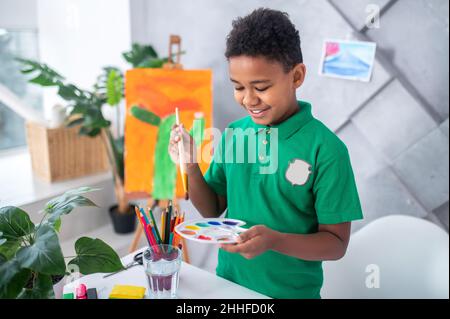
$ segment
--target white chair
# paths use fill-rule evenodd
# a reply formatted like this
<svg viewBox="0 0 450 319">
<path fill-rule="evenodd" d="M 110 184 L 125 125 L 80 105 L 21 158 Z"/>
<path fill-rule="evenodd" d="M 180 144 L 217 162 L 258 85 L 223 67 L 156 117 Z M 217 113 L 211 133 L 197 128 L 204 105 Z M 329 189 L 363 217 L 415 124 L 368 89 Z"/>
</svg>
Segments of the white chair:
<svg viewBox="0 0 450 319">
<path fill-rule="evenodd" d="M 351 299 L 355 298 L 360 299 L 378 298 L 385 299 L 397 298 L 402 299 L 431 298 L 449 298 L 449 235 L 442 229 L 427 220 L 403 215 L 392 215 L 375 220 L 353 234 L 350 240 L 346 255 L 340 261 L 328 261 L 323 263 L 324 277 L 324 283 L 321 293 L 322 298 Z"/>
</svg>

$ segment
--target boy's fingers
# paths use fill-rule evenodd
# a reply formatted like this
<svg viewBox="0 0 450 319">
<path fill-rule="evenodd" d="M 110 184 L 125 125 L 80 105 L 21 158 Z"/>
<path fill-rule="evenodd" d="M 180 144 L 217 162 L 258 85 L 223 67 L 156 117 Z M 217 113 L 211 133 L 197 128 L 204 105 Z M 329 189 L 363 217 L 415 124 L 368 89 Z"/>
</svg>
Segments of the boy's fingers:
<svg viewBox="0 0 450 319">
<path fill-rule="evenodd" d="M 240 245 L 232 244 L 222 244 L 221 247 L 224 250 L 231 253 L 239 253 L 241 250 L 242 249 L 238 246 Z"/>
<path fill-rule="evenodd" d="M 169 149 L 171 153 L 176 154 L 178 153 L 178 150 L 176 146 L 172 144 Z"/>
<path fill-rule="evenodd" d="M 255 226 L 253 226 L 248 230 L 240 234 L 239 235 L 239 240 L 240 242 L 244 242 L 258 235 L 259 235 L 259 227 Z"/>
<path fill-rule="evenodd" d="M 221 248 L 228 252 L 235 253 L 245 253 L 253 250 L 252 245 L 253 247 L 253 243 L 251 242 L 246 242 L 248 243 L 236 244 L 225 244 L 221 245 Z"/>
</svg>

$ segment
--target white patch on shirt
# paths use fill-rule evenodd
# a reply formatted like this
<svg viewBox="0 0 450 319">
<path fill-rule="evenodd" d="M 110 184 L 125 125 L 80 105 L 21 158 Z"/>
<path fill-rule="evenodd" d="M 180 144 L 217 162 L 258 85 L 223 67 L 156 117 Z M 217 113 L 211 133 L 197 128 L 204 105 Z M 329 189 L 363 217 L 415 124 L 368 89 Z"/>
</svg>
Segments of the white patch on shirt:
<svg viewBox="0 0 450 319">
<path fill-rule="evenodd" d="M 295 159 L 290 162 L 285 174 L 286 178 L 293 186 L 297 185 L 301 186 L 306 184 L 309 179 L 309 177 L 311 173 L 311 165 L 308 163 L 302 160 L 298 159 Z"/>
</svg>

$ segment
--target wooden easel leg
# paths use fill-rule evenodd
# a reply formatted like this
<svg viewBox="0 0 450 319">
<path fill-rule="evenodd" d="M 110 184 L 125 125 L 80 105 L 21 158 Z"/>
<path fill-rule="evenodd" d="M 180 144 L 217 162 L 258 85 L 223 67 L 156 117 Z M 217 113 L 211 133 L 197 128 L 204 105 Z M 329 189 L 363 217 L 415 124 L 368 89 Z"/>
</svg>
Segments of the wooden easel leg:
<svg viewBox="0 0 450 319">
<path fill-rule="evenodd" d="M 187 263 L 190 263 L 187 246 L 185 239 L 185 238 L 180 236 L 181 243 L 182 245 L 183 255 L 183 261 Z M 178 200 L 176 197 L 172 200 L 173 206 L 175 208 L 181 213 L 181 211 Z"/>
<path fill-rule="evenodd" d="M 129 249 L 129 253 L 133 252 L 136 250 L 143 232 L 143 229 L 140 223 L 139 223 L 135 232 L 134 238 L 131 245 L 130 245 Z"/>
<path fill-rule="evenodd" d="M 181 237 L 182 246 L 183 256 L 182 254 L 183 258 L 183 261 L 189 264 L 190 263 L 190 259 L 189 258 L 187 246 L 185 240 L 185 238 L 183 237 Z"/>
</svg>

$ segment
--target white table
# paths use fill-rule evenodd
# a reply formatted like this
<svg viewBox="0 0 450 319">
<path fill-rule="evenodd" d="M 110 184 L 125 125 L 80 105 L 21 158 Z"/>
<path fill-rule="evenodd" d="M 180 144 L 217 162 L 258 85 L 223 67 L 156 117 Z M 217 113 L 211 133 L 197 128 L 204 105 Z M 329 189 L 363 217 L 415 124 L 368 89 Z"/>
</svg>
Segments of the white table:
<svg viewBox="0 0 450 319">
<path fill-rule="evenodd" d="M 268 297 L 227 280 L 199 268 L 183 262 L 182 263 L 179 276 L 179 285 L 177 294 L 179 299 L 270 299 Z M 65 285 L 62 293 L 68 293 L 72 292 L 75 294 L 76 287 L 81 284 L 85 284 L 87 288 L 97 288 L 98 299 L 107 299 L 114 285 L 118 284 L 125 285 L 133 285 L 146 287 L 146 294 L 145 298 L 151 298 L 149 295 L 150 290 L 146 276 L 143 267 L 139 265 L 103 279 L 104 274 L 100 273 L 84 276 L 76 280 Z M 131 262 L 134 255 L 143 249 L 143 248 L 122 258 L 122 263 L 125 265 Z"/>
</svg>

